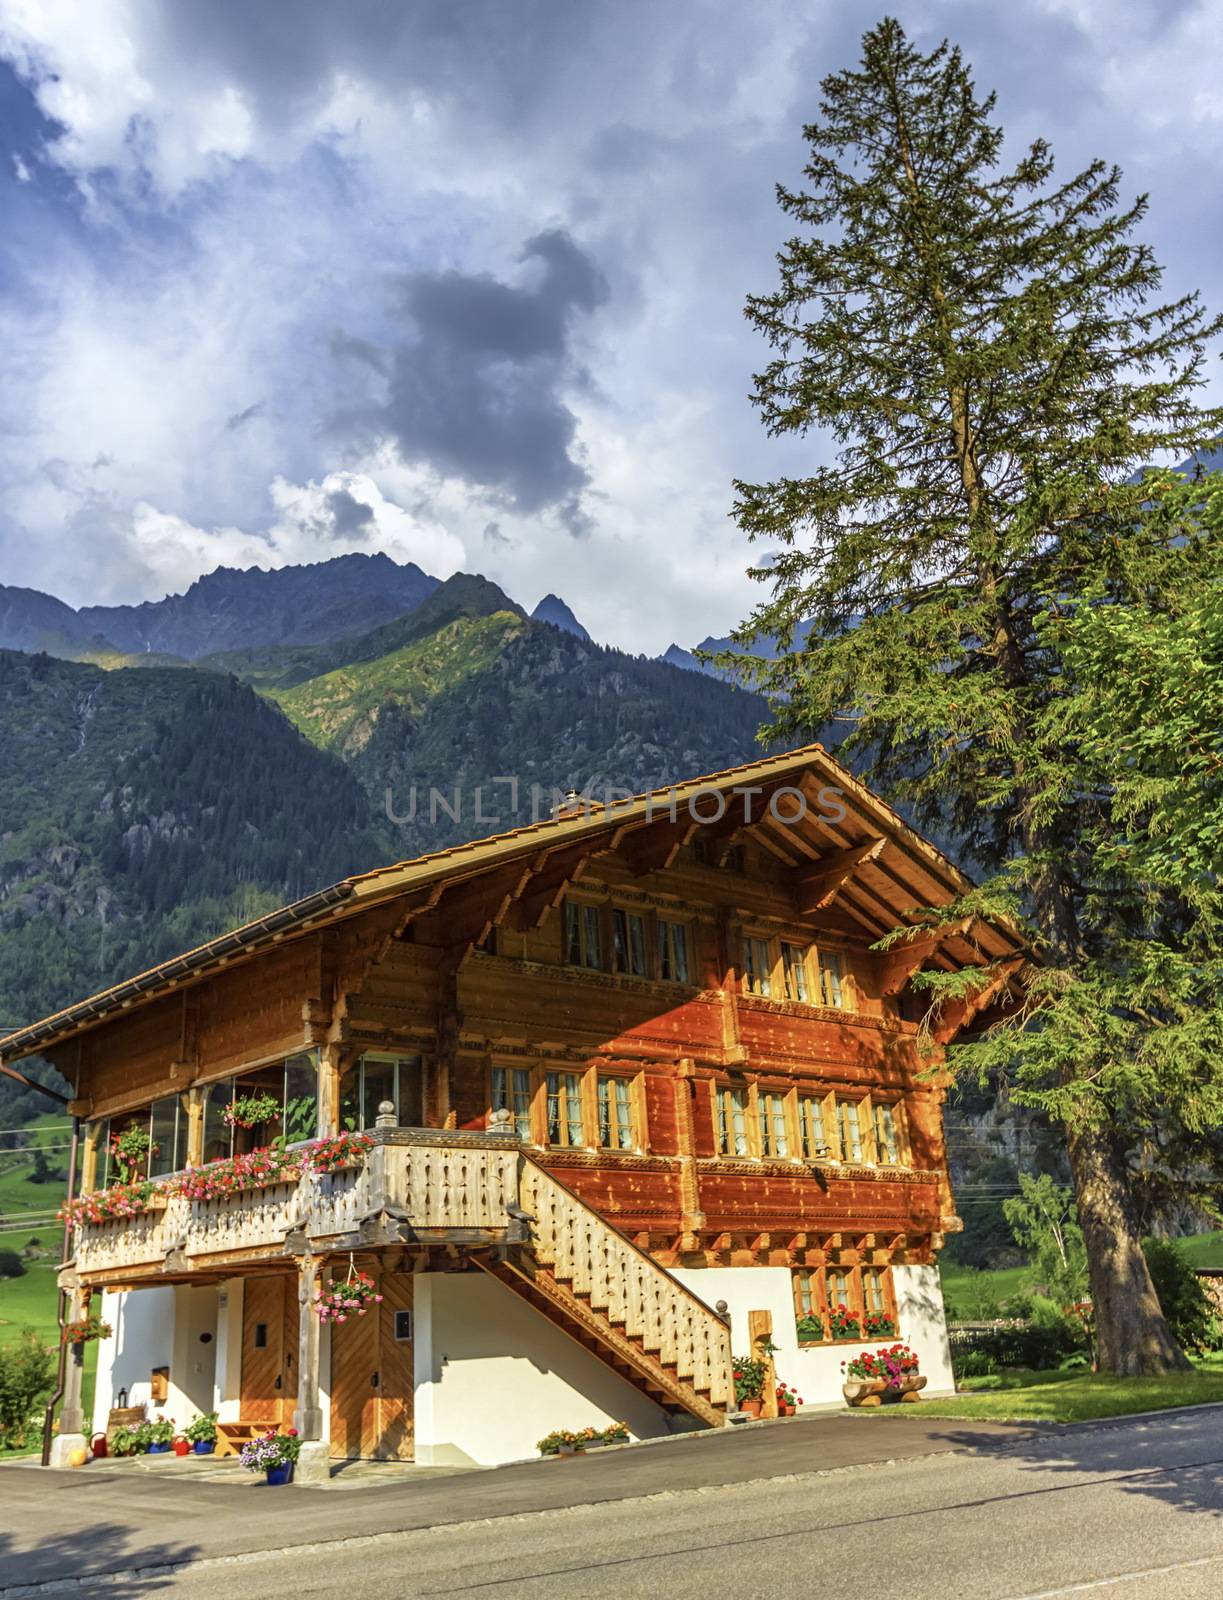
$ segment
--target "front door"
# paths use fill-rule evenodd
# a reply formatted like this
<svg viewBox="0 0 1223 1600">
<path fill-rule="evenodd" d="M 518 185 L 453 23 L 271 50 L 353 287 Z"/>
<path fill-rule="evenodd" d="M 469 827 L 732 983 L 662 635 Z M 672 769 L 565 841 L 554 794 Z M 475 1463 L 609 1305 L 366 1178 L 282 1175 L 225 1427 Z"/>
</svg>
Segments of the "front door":
<svg viewBox="0 0 1223 1600">
<path fill-rule="evenodd" d="M 247 1278 L 244 1286 L 240 1421 L 290 1425 L 297 1398 L 298 1305 L 295 1280 L 282 1275 Z"/>
<path fill-rule="evenodd" d="M 331 1455 L 343 1458 L 413 1460 L 413 1411 L 412 1276 L 406 1273 L 381 1269 L 376 1262 L 366 1261 L 361 1268 L 377 1280 L 383 1300 L 361 1316 L 350 1316 L 344 1323 L 331 1323 Z"/>
</svg>

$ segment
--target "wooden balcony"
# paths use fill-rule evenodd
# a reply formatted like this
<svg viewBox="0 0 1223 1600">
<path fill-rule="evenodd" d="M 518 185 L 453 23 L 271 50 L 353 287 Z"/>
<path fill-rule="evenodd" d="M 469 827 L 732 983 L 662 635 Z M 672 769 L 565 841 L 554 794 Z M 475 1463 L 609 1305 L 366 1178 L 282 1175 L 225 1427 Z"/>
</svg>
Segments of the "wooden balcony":
<svg viewBox="0 0 1223 1600">
<path fill-rule="evenodd" d="M 326 1175 L 308 1174 L 279 1184 L 200 1201 L 167 1193 L 140 1216 L 78 1226 L 75 1235 L 75 1272 L 82 1286 L 153 1279 L 180 1281 L 246 1262 L 398 1242 L 495 1243 L 512 1236 L 519 1189 L 518 1142 L 502 1135 L 434 1130 L 396 1129 L 371 1132 L 374 1143 L 362 1166 Z"/>
</svg>

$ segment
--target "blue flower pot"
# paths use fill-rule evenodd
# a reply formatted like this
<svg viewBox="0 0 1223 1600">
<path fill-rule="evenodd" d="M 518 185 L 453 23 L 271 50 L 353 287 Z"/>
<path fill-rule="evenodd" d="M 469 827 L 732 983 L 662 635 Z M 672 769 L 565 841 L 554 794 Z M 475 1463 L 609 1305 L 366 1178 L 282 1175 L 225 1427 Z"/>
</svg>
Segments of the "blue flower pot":
<svg viewBox="0 0 1223 1600">
<path fill-rule="evenodd" d="M 170 1443 L 155 1442 L 148 1445 L 148 1453 L 169 1453 L 172 1447 Z"/>
<path fill-rule="evenodd" d="M 266 1469 L 266 1478 L 269 1486 L 284 1486 L 291 1480 L 293 1463 L 287 1462 Z"/>
<path fill-rule="evenodd" d="M 214 1453 L 216 1448 L 216 1440 L 201 1440 L 194 1441 L 193 1446 L 194 1453 L 201 1455 L 206 1455 Z"/>
</svg>

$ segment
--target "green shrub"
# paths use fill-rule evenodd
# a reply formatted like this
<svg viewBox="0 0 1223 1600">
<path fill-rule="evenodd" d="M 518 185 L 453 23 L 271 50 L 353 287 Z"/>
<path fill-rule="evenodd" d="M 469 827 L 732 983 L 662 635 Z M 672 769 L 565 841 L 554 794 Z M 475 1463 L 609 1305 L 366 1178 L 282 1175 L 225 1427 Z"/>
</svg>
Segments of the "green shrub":
<svg viewBox="0 0 1223 1600">
<path fill-rule="evenodd" d="M 997 1370 L 997 1360 L 985 1350 L 971 1347 L 958 1349 L 952 1346 L 952 1361 L 953 1373 L 956 1379 L 982 1377 L 994 1374 Z"/>
<path fill-rule="evenodd" d="M 45 1405 L 54 1386 L 55 1364 L 54 1348 L 45 1345 L 33 1329 L 24 1329 L 16 1343 L 0 1348 L 0 1443 L 9 1448 L 23 1448 L 27 1442 L 29 1430 L 38 1413 Z"/>
<path fill-rule="evenodd" d="M 1174 1336 L 1185 1349 L 1199 1353 L 1220 1348 L 1223 1344 L 1223 1329 L 1203 1284 L 1182 1252 L 1174 1241 L 1150 1238 L 1143 1242 L 1143 1250 L 1161 1308 Z"/>
<path fill-rule="evenodd" d="M 26 1265 L 17 1251 L 10 1249 L 0 1249 L 0 1278 L 16 1278 L 24 1275 L 27 1270 Z"/>
</svg>

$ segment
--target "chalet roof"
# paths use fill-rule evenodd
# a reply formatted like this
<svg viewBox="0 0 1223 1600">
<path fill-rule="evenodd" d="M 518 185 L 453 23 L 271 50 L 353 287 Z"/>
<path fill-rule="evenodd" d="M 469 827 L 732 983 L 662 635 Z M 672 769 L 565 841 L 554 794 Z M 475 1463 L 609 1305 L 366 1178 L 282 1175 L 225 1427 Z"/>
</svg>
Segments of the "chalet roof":
<svg viewBox="0 0 1223 1600">
<path fill-rule="evenodd" d="M 489 924 L 485 893 L 474 912 L 456 891 L 500 873 L 505 903 L 528 894 L 543 906 L 555 903 L 586 859 L 613 851 L 636 851 L 637 871 L 658 870 L 701 828 L 711 841 L 728 844 L 745 829 L 781 861 L 794 867 L 802 911 L 835 903 L 874 939 L 902 924 L 919 925 L 918 908 L 950 904 L 971 886 L 971 879 L 817 743 L 604 805 L 593 803 L 511 830 L 357 874 L 239 927 L 0 1039 L 0 1062 L 12 1062 L 64 1041 L 114 1015 L 270 946 L 398 898 L 427 911 L 442 906 L 457 942 L 477 942 Z M 980 964 L 1019 953 L 1024 946 L 1018 931 L 1006 924 L 973 922 L 944 931 L 931 944 L 931 958 L 946 967 Z"/>
</svg>

